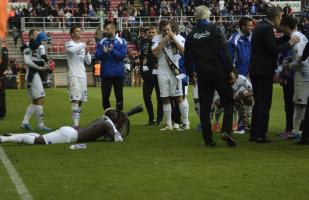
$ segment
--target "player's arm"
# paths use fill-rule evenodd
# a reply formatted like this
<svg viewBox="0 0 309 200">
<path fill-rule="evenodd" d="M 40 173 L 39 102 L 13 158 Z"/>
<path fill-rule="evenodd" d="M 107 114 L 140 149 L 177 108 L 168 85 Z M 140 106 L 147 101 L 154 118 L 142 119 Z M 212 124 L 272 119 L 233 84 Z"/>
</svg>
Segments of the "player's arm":
<svg viewBox="0 0 309 200">
<path fill-rule="evenodd" d="M 305 48 L 305 44 L 301 42 L 297 43 L 293 48 L 297 49 L 296 50 L 296 55 L 295 53 L 294 58 L 292 62 L 290 63 L 289 64 L 289 68 L 294 68 L 300 65 L 301 58 Z"/>
<path fill-rule="evenodd" d="M 24 60 L 25 64 L 26 64 L 30 67 L 37 70 L 41 70 L 44 68 L 42 67 L 41 67 L 34 63 L 31 58 L 32 57 L 31 54 L 30 50 L 24 50 Z"/>
<path fill-rule="evenodd" d="M 100 60 L 102 60 L 107 54 L 107 53 L 103 51 L 104 43 L 105 42 L 98 42 L 96 46 L 95 57 Z"/>
<path fill-rule="evenodd" d="M 47 58 L 46 51 L 44 45 L 40 45 L 38 49 L 39 54 L 41 57 L 45 62 L 46 63 L 50 60 Z"/>
<path fill-rule="evenodd" d="M 170 38 L 167 34 L 166 36 L 164 36 L 160 42 L 156 39 L 158 38 L 155 38 L 151 41 L 154 43 L 152 47 L 152 52 L 155 57 L 158 57 L 160 53 L 164 47 L 166 42 L 171 39 Z"/>
<path fill-rule="evenodd" d="M 66 43 L 65 47 L 66 53 L 70 54 L 74 54 L 77 53 L 86 48 L 86 44 L 85 43 L 81 43 L 77 45 L 73 45 L 69 42 L 67 43 Z"/>
<path fill-rule="evenodd" d="M 185 42 L 184 38 L 180 37 L 178 37 L 172 32 L 170 32 L 169 35 L 172 40 L 174 43 L 176 47 L 181 55 L 184 55 L 184 46 Z"/>
<path fill-rule="evenodd" d="M 122 60 L 125 59 L 126 55 L 127 57 L 127 46 L 125 40 L 123 40 L 123 43 L 121 45 L 119 50 L 117 50 L 114 48 L 112 48 L 111 52 L 110 50 L 110 55 L 114 58 L 118 60 Z"/>
</svg>

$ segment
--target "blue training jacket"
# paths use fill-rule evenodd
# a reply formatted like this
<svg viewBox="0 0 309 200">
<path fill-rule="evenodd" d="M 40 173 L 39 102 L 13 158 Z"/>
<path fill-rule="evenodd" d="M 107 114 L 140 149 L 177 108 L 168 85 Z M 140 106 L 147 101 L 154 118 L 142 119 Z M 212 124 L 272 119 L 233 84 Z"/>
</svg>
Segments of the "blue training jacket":
<svg viewBox="0 0 309 200">
<path fill-rule="evenodd" d="M 106 37 L 104 38 L 99 42 L 97 44 L 95 55 L 97 59 L 101 60 L 101 67 L 100 76 L 103 77 L 112 77 L 119 76 L 124 77 L 125 75 L 124 59 L 126 58 L 127 54 L 127 48 L 126 41 L 122 38 L 121 38 L 116 35 L 114 39 L 111 39 Z M 106 47 L 111 47 L 112 45 L 112 50 L 107 53 L 106 54 L 103 50 L 104 45 Z"/>
<path fill-rule="evenodd" d="M 228 47 L 230 54 L 231 59 L 239 74 L 244 76 L 248 76 L 248 72 L 249 68 L 251 51 L 251 34 L 246 36 L 239 32 L 233 34 L 230 38 L 228 42 Z"/>
</svg>

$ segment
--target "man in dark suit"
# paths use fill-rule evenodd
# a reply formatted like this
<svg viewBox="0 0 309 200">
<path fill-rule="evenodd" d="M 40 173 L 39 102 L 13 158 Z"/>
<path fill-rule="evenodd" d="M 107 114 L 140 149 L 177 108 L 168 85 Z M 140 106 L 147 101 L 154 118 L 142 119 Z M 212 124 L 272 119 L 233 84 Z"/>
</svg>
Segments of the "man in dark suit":
<svg viewBox="0 0 309 200">
<path fill-rule="evenodd" d="M 278 8 L 269 8 L 265 19 L 260 23 L 257 26 L 253 32 L 252 39 L 252 45 L 250 65 L 249 72 L 252 83 L 255 103 L 253 107 L 250 136 L 248 140 L 263 143 L 271 142 L 265 137 L 268 130 L 269 116 L 269 112 L 271 107 L 272 97 L 272 86 L 274 74 L 277 66 L 277 57 L 280 52 L 288 50 L 295 44 L 300 41 L 298 37 L 291 37 L 289 41 L 280 45 L 276 45 L 276 41 L 274 33 L 274 29 L 279 27 L 282 17 L 282 11 Z"/>
<path fill-rule="evenodd" d="M 144 101 L 148 114 L 148 123 L 147 125 L 151 126 L 156 124 L 156 122 L 159 126 L 163 118 L 163 106 L 162 101 L 160 97 L 160 92 L 159 88 L 157 75 L 154 75 L 153 72 L 154 69 L 157 68 L 157 58 L 153 55 L 151 51 L 152 43 L 152 38 L 157 35 L 157 31 L 156 27 L 150 27 L 147 32 L 148 37 L 145 41 L 145 42 L 142 49 L 141 47 L 140 67 L 140 71 L 143 79 L 144 80 L 143 85 L 143 95 Z M 153 90 L 154 89 L 155 89 L 157 101 L 157 121 L 155 121 L 152 100 L 151 102 L 151 97 Z"/>
</svg>

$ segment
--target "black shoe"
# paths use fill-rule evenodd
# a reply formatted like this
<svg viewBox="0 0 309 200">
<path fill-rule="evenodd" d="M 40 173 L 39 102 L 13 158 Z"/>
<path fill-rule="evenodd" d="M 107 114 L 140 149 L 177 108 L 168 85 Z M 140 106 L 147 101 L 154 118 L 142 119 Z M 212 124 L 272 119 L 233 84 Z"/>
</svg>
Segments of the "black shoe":
<svg viewBox="0 0 309 200">
<path fill-rule="evenodd" d="M 223 133 L 222 135 L 222 139 L 227 142 L 227 145 L 231 147 L 235 147 L 236 145 L 236 144 L 233 138 L 230 134 L 226 133 Z"/>
<path fill-rule="evenodd" d="M 258 143 L 272 143 L 272 141 L 265 138 L 266 139 L 262 138 L 256 138 L 255 142 Z"/>
<path fill-rule="evenodd" d="M 162 121 L 157 121 L 156 125 L 159 126 L 162 124 Z"/>
<path fill-rule="evenodd" d="M 149 121 L 147 125 L 146 123 L 146 126 L 153 126 L 157 123 L 156 122 L 154 119 L 153 121 Z"/>
<path fill-rule="evenodd" d="M 213 141 L 209 143 L 205 143 L 205 146 L 208 147 L 215 147 L 216 146 L 216 142 Z"/>
</svg>

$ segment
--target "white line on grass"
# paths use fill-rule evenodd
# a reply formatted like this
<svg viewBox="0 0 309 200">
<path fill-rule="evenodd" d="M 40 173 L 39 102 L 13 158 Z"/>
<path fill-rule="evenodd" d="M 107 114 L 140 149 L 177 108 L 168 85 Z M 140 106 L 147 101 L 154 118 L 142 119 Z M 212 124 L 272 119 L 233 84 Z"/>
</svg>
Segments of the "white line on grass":
<svg viewBox="0 0 309 200">
<path fill-rule="evenodd" d="M 19 195 L 22 200 L 32 200 L 33 198 L 27 189 L 22 179 L 19 175 L 15 168 L 7 156 L 3 148 L 0 145 L 0 158 L 2 162 L 8 173 L 11 180 L 15 186 L 16 189 Z"/>
</svg>

